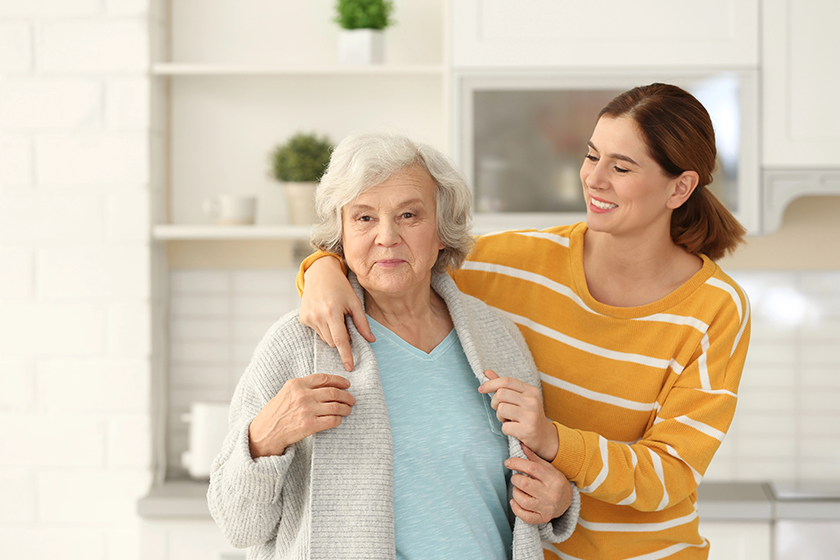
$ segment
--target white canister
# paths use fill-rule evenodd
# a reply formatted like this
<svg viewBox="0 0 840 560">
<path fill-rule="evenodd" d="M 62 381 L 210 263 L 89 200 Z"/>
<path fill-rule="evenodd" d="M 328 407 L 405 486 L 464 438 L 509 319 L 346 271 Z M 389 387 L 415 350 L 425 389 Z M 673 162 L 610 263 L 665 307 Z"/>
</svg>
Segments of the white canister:
<svg viewBox="0 0 840 560">
<path fill-rule="evenodd" d="M 189 449 L 182 454 L 182 466 L 187 469 L 191 477 L 198 479 L 209 479 L 211 464 L 220 451 L 228 430 L 228 420 L 229 404 L 214 402 L 193 402 L 190 406 L 190 412 L 182 415 L 182 420 L 189 423 Z"/>
<path fill-rule="evenodd" d="M 223 225 L 251 225 L 255 223 L 256 209 L 256 196 L 246 195 L 218 194 L 204 200 L 203 205 L 203 209 L 204 213 L 215 219 L 218 224 Z"/>
</svg>

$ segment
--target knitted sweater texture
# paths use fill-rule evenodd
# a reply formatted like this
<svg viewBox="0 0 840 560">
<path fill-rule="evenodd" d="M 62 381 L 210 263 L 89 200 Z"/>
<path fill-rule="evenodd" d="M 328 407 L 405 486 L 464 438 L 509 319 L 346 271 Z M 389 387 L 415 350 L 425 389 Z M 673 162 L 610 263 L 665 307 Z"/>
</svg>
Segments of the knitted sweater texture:
<svg viewBox="0 0 840 560">
<path fill-rule="evenodd" d="M 280 319 L 263 338 L 236 389 L 230 409 L 230 430 L 221 452 L 212 466 L 208 502 L 212 516 L 234 547 L 249 547 L 249 559 L 347 559 L 370 560 L 395 558 L 393 510 L 393 450 L 387 411 L 373 351 L 348 319 L 355 365 L 353 372 L 345 372 L 338 351 L 328 346 L 310 329 L 302 325 L 294 312 Z M 314 434 L 287 448 L 282 455 L 251 459 L 247 429 L 255 416 L 288 380 L 318 372 L 346 376 L 357 404 L 339 427 Z M 460 293 L 449 275 L 434 276 L 433 288 L 445 301 L 471 368 L 480 382 L 485 382 L 484 370 L 492 369 L 502 376 L 516 377 L 537 386 L 536 368 L 520 333 L 514 324 L 476 299 Z M 515 519 L 512 556 L 517 560 L 542 558 L 541 538 L 555 543 L 564 540 L 575 530 L 580 501 L 576 488 L 572 507 L 561 518 L 537 527 Z M 518 440 L 509 437 L 510 456 L 524 457 Z M 351 281 L 361 297 L 361 289 L 351 273 Z"/>
<path fill-rule="evenodd" d="M 460 289 L 503 312 L 519 326 L 532 353 L 541 377 L 547 416 L 557 423 L 560 450 L 553 464 L 581 489 L 580 525 L 568 541 L 545 547 L 545 558 L 609 560 L 613 559 L 708 558 L 709 543 L 699 535 L 696 489 L 730 425 L 735 410 L 739 382 L 746 357 L 750 331 L 750 309 L 746 293 L 714 263 L 703 256 L 703 268 L 666 298 L 641 307 L 621 308 L 601 304 L 589 294 L 583 268 L 583 240 L 585 223 L 540 231 L 528 230 L 482 236 L 465 266 L 453 274 Z"/>
</svg>

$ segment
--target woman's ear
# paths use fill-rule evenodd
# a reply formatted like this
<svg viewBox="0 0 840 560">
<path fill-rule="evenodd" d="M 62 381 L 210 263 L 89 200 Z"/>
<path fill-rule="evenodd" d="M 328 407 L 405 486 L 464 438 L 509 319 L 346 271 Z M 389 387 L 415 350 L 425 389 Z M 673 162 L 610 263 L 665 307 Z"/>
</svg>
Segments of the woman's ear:
<svg viewBox="0 0 840 560">
<path fill-rule="evenodd" d="M 699 174 L 694 171 L 685 171 L 680 176 L 675 179 L 676 183 L 673 191 L 667 202 L 667 207 L 673 209 L 679 208 L 687 201 L 699 184 Z"/>
</svg>

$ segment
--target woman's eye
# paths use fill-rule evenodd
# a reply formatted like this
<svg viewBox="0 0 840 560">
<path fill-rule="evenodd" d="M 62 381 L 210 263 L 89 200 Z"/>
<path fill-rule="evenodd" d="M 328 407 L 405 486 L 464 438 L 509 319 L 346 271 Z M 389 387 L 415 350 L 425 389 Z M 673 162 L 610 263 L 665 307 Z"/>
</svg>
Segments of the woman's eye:
<svg viewBox="0 0 840 560">
<path fill-rule="evenodd" d="M 401 218 L 406 219 L 408 219 L 414 217 L 414 214 L 411 212 L 405 212 L 401 214 Z"/>
<path fill-rule="evenodd" d="M 588 154 L 584 157 L 588 160 L 592 162 L 597 162 L 598 160 L 599 159 L 595 156 L 591 154 Z"/>
<path fill-rule="evenodd" d="M 614 167 L 614 168 L 616 172 L 621 173 L 619 174 L 627 173 L 630 171 L 627 169 L 621 168 L 617 166 Z"/>
<path fill-rule="evenodd" d="M 369 216 L 365 215 L 357 217 L 359 218 L 357 219 L 362 222 L 368 222 L 372 220 L 373 219 Z"/>
</svg>

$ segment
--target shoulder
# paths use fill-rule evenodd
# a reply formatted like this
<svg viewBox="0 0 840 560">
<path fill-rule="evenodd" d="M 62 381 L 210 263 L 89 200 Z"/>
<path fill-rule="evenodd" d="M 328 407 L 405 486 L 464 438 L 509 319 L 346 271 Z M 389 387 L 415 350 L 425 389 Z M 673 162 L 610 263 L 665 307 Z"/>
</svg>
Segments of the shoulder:
<svg viewBox="0 0 840 560">
<path fill-rule="evenodd" d="M 257 346 L 252 357 L 248 370 L 277 372 L 281 371 L 288 372 L 288 377 L 296 377 L 296 370 L 304 368 L 314 360 L 314 337 L 317 336 L 314 331 L 300 322 L 298 311 L 293 311 L 283 316 L 269 328 Z"/>
<path fill-rule="evenodd" d="M 716 263 L 712 263 L 712 271 L 699 294 L 710 305 L 715 304 L 720 310 L 728 310 L 737 315 L 740 322 L 748 320 L 750 304 L 747 292 L 733 279 L 720 268 Z"/>
</svg>

